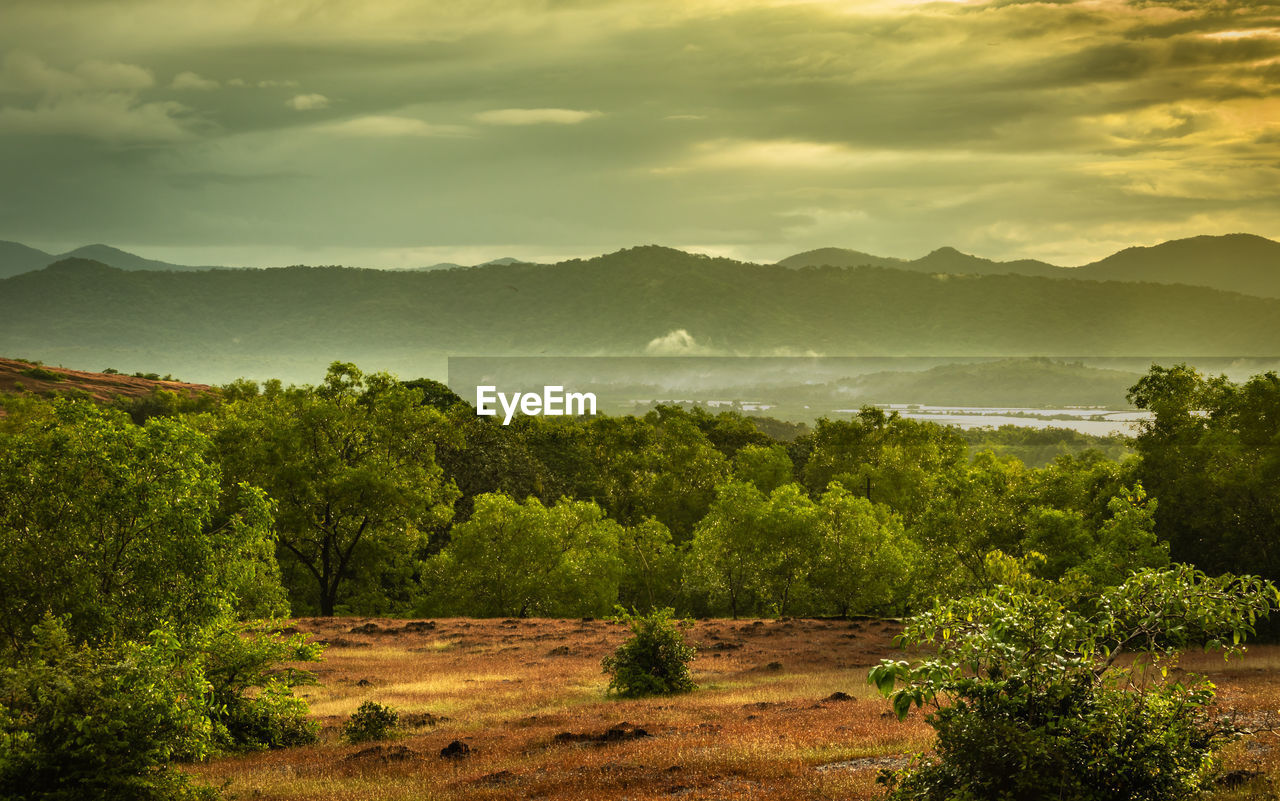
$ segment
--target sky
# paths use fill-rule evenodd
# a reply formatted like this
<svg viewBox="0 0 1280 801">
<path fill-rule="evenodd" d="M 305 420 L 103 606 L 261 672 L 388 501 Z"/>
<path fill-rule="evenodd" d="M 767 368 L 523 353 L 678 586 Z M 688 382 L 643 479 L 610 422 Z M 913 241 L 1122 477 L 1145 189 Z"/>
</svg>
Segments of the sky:
<svg viewBox="0 0 1280 801">
<path fill-rule="evenodd" d="M 1280 239 L 1280 1 L 1098 0 L 1039 2 L 1012 0 L 172 0 L 0 0 L 0 237 L 57 252 L 97 241 L 178 263 L 265 267 L 296 263 L 402 267 L 507 257 L 550 262 L 652 243 L 761 262 L 828 245 L 914 259 L 944 244 L 993 259 L 1038 258 L 1062 265 L 1084 264 L 1124 247 L 1195 235 L 1247 232 Z"/>
</svg>

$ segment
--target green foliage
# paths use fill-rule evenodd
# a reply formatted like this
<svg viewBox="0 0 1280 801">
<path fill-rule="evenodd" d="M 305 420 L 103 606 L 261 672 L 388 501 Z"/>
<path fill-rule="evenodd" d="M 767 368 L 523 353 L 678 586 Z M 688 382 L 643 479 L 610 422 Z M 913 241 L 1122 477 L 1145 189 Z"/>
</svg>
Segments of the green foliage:
<svg viewBox="0 0 1280 801">
<path fill-rule="evenodd" d="M 383 740 L 390 737 L 398 723 L 399 714 L 395 709 L 370 701 L 364 701 L 343 725 L 343 738 L 351 743 L 356 743 Z"/>
<path fill-rule="evenodd" d="M 211 421 L 227 482 L 246 481 L 262 488 L 277 502 L 278 554 L 295 609 L 313 609 L 329 617 L 345 599 L 360 598 L 359 611 L 375 612 L 408 605 L 408 579 L 417 551 L 425 547 L 429 530 L 449 519 L 457 491 L 434 461 L 435 441 L 449 435 L 439 412 L 421 404 L 421 396 L 381 372 L 366 376 L 352 364 L 333 363 L 322 385 L 252 395 L 242 386 L 241 399 L 226 404 Z M 401 595 L 384 592 L 389 586 Z"/>
<path fill-rule="evenodd" d="M 622 564 L 618 556 L 620 525 L 606 518 L 594 503 L 564 500 L 549 508 L 533 497 L 521 504 L 503 494 L 487 494 L 477 497 L 472 518 L 453 527 L 450 544 L 428 562 L 426 606 L 419 611 L 478 616 L 522 617 L 529 615 L 562 616 L 600 615 L 606 613 L 616 600 Z"/>
<path fill-rule="evenodd" d="M 65 375 L 60 373 L 49 370 L 39 366 L 34 366 L 20 371 L 22 375 L 34 379 L 57 382 L 65 380 Z"/>
<path fill-rule="evenodd" d="M 253 594 L 256 606 L 280 609 L 279 583 L 271 557 L 270 506 L 260 491 L 231 484 L 224 495 L 218 468 L 207 460 L 210 441 L 182 420 L 156 419 L 137 427 L 122 414 L 98 408 L 89 403 L 58 400 L 35 409 L 15 432 L 0 435 L 0 587 L 0 633 L 11 647 L 20 649 L 34 627 L 49 610 L 65 618 L 67 629 L 78 642 L 117 637 L 137 640 L 166 625 L 185 637 L 222 618 L 238 606 L 238 594 Z"/>
<path fill-rule="evenodd" d="M 733 474 L 735 478 L 752 484 L 763 493 L 769 493 L 778 487 L 792 482 L 794 467 L 790 457 L 782 446 L 774 444 L 769 446 L 755 445 L 747 445 L 737 451 L 733 458 Z"/>
<path fill-rule="evenodd" d="M 819 420 L 811 439 L 811 449 L 802 471 L 804 484 L 814 493 L 824 491 L 833 480 L 874 502 L 888 504 L 910 524 L 923 515 L 947 478 L 961 471 L 966 463 L 967 447 L 955 429 L 900 417 L 896 412 L 887 413 L 875 407 L 866 407 L 851 421 Z"/>
<path fill-rule="evenodd" d="M 1180 650 L 1197 644 L 1235 654 L 1258 621 L 1280 603 L 1280 590 L 1253 577 L 1209 577 L 1186 565 L 1134 573 L 1122 584 L 1096 592 L 1086 584 L 1067 580 L 1055 583 L 1032 578 L 1019 562 L 995 553 L 988 558 L 988 571 L 1000 581 L 984 594 L 939 604 L 908 622 L 900 643 L 936 647 L 936 656 L 915 664 L 887 660 L 868 675 L 903 718 L 913 706 L 932 708 L 927 720 L 937 731 L 937 761 L 884 777 L 895 801 L 972 799 L 1143 799 L 1165 801 L 1190 797 L 1204 787 L 1215 766 L 1214 753 L 1231 733 L 1212 718 L 1213 685 L 1202 677 L 1168 678 L 1168 670 Z"/>
<path fill-rule="evenodd" d="M 719 487 L 716 500 L 695 532 L 689 555 L 690 579 L 725 606 L 734 618 L 750 610 L 767 611 L 781 615 L 787 614 L 793 593 L 803 582 L 818 541 L 818 508 L 798 484 L 783 485 L 766 496 L 753 485 L 738 481 L 729 481 Z"/>
<path fill-rule="evenodd" d="M 1280 376 L 1271 371 L 1235 385 L 1222 376 L 1208 379 L 1184 364 L 1168 368 L 1156 366 L 1131 389 L 1130 402 L 1154 413 L 1154 419 L 1144 424 L 1135 444 L 1141 459 L 1138 474 L 1144 488 L 1160 502 L 1155 512 L 1156 532 L 1169 543 L 1173 559 L 1193 562 L 1209 572 L 1249 571 L 1271 578 L 1280 577 L 1280 552 L 1273 546 L 1280 523 L 1280 446 Z"/>
<path fill-rule="evenodd" d="M 281 663 L 315 662 L 320 660 L 323 648 L 301 634 L 285 639 L 273 633 L 280 626 L 278 621 L 261 621 L 253 623 L 222 627 L 209 633 L 199 644 L 208 690 L 208 710 L 212 725 L 212 740 L 215 748 L 222 751 L 245 751 L 308 744 L 317 741 L 319 723 L 307 718 L 308 707 L 305 701 L 292 693 L 295 687 L 315 684 L 314 673 L 294 667 L 281 670 Z"/>
<path fill-rule="evenodd" d="M 649 518 L 634 526 L 625 527 L 620 533 L 619 542 L 622 570 L 618 593 L 618 602 L 626 607 L 649 610 L 675 603 L 683 587 L 684 550 L 673 543 L 670 531 L 659 521 Z"/>
<path fill-rule="evenodd" d="M 205 684 L 198 665 L 185 660 L 181 644 L 171 634 L 159 631 L 144 640 L 119 642 L 93 647 L 75 644 L 59 621 L 49 618 L 36 626 L 23 657 L 0 666 L 0 796 L 17 801 L 80 801 L 87 798 L 108 801 L 161 801 L 212 796 L 211 792 L 189 786 L 184 776 L 169 766 L 177 756 L 198 757 L 206 755 L 210 725 L 203 706 Z"/>
<path fill-rule="evenodd" d="M 173 758 L 198 759 L 217 751 L 280 746 L 314 739 L 315 724 L 306 720 L 307 705 L 291 691 L 306 675 L 279 668 L 281 662 L 317 658 L 318 649 L 299 640 L 283 643 L 256 626 L 235 623 L 236 619 L 285 612 L 275 560 L 270 503 L 261 491 L 240 483 L 223 487 L 217 466 L 209 462 L 210 441 L 183 419 L 156 418 L 139 427 L 119 412 L 61 399 L 19 409 L 13 426 L 0 433 L 0 680 L 0 787 L 22 798 L 175 798 L 200 793 L 167 766 Z"/>
<path fill-rule="evenodd" d="M 697 689 L 688 665 L 696 655 L 696 649 L 686 642 L 682 629 L 691 625 L 691 621 L 674 621 L 674 610 L 668 608 L 656 609 L 646 614 L 630 613 L 619 607 L 614 620 L 630 627 L 632 636 L 602 661 L 603 671 L 611 675 L 608 691 L 627 698 L 684 693 Z"/>
<path fill-rule="evenodd" d="M 903 612 L 920 593 L 912 577 L 920 557 L 916 542 L 907 536 L 900 518 L 885 506 L 875 504 L 850 492 L 838 484 L 833 484 L 819 500 L 819 540 L 808 579 L 812 599 L 811 612 L 844 616 L 862 614 L 894 614 Z"/>
</svg>

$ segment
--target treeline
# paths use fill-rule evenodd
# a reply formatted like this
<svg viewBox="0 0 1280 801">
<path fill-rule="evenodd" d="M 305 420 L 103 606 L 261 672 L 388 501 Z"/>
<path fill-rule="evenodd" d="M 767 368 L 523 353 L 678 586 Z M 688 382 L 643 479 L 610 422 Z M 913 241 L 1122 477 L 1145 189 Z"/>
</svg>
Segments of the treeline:
<svg viewBox="0 0 1280 801">
<path fill-rule="evenodd" d="M 788 441 L 775 440 L 741 415 L 662 405 L 643 417 L 519 418 L 508 428 L 482 416 L 441 384 L 428 380 L 405 382 L 336 362 L 318 387 L 239 381 L 223 388 L 220 400 L 150 400 L 132 412 L 209 439 L 205 458 L 227 499 L 251 487 L 270 503 L 274 559 L 293 614 L 601 615 L 618 603 L 639 608 L 670 606 L 693 615 L 834 615 L 907 613 L 934 598 L 989 585 L 983 557 L 991 551 L 1036 558 L 1045 579 L 1073 574 L 1098 584 L 1115 584 L 1133 569 L 1185 560 L 1214 571 L 1280 573 L 1276 550 L 1279 392 L 1273 373 L 1236 385 L 1183 368 L 1155 368 L 1132 389 L 1131 401 L 1157 415 L 1135 442 L 1139 457 L 1116 461 L 1096 450 L 1060 455 L 1039 469 L 986 451 L 973 458 L 961 431 L 868 408 L 849 421 L 824 421 Z M 11 404 L 5 427 L 17 435 L 51 414 L 39 400 Z M 995 446 L 1028 447 L 1036 433 L 986 432 Z"/>
</svg>

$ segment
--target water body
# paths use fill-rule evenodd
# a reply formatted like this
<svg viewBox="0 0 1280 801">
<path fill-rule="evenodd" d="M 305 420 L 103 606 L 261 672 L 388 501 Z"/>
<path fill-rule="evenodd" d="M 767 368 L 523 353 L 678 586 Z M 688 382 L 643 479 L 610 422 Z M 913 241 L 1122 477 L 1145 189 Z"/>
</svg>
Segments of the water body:
<svg viewBox="0 0 1280 801">
<path fill-rule="evenodd" d="M 1104 436 L 1118 434 L 1132 436 L 1138 433 L 1137 423 L 1153 417 L 1148 411 L 1116 410 L 1092 407 L 1074 407 L 1051 409 L 1003 407 L 956 407 L 909 404 L 880 404 L 880 408 L 896 411 L 903 417 L 971 429 L 985 427 L 997 428 L 1004 425 L 1013 425 L 1039 429 L 1048 428 L 1069 428 L 1089 435 Z M 838 409 L 836 413 L 857 413 L 857 409 Z"/>
</svg>

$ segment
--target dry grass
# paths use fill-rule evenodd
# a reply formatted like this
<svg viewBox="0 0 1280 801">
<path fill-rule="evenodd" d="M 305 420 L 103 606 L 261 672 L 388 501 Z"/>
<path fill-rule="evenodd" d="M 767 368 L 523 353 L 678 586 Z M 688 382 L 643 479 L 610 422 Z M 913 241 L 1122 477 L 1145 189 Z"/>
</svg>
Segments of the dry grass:
<svg viewBox="0 0 1280 801">
<path fill-rule="evenodd" d="M 297 628 L 333 642 L 318 672 L 322 685 L 305 689 L 324 727 L 320 745 L 223 759 L 189 769 L 214 785 L 230 779 L 230 792 L 240 798 L 396 801 L 527 798 L 564 799 L 861 799 L 877 797 L 874 759 L 929 749 L 931 732 L 917 714 L 900 724 L 865 682 L 866 668 L 893 654 L 894 625 L 885 622 L 771 621 L 704 621 L 690 632 L 700 651 L 694 667 L 700 690 L 680 697 L 626 701 L 609 698 L 599 661 L 626 636 L 623 628 L 604 621 L 446 619 L 420 631 L 404 631 L 404 621 L 357 619 L 297 620 Z M 1244 720 L 1261 720 L 1267 710 L 1276 710 L 1280 646 L 1255 647 L 1244 661 L 1225 662 L 1211 655 L 1187 655 L 1180 667 L 1206 673 L 1218 684 L 1224 709 Z M 363 749 L 340 741 L 340 724 L 366 699 L 388 704 L 405 713 L 425 713 L 392 744 L 407 746 L 415 755 L 406 761 L 346 760 Z M 1263 734 L 1230 747 L 1226 767 L 1278 776 L 1275 735 Z M 599 744 L 556 742 L 557 733 L 600 733 L 623 721 L 646 730 L 651 737 Z M 1215 797 L 1221 799 L 1272 799 L 1265 777 Z M 439 750 L 456 739 L 472 749 L 465 759 L 441 759 Z M 849 694 L 853 700 L 825 701 L 835 691 Z M 848 761 L 854 765 L 818 768 Z"/>
</svg>

